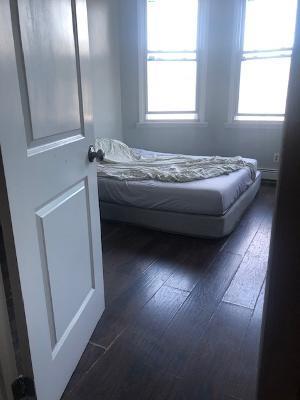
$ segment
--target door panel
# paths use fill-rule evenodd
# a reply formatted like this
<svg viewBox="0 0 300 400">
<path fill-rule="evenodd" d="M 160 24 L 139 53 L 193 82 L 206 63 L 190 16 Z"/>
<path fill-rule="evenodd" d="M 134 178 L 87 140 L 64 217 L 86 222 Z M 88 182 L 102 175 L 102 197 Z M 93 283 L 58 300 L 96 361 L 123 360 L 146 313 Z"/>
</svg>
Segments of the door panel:
<svg viewBox="0 0 300 400">
<path fill-rule="evenodd" d="M 93 119 L 91 110 L 89 48 L 86 4 L 85 0 L 23 0 L 18 1 L 1 0 L 0 5 L 0 74 L 1 80 L 0 103 L 0 143 L 6 180 L 21 290 L 24 306 L 33 371 L 38 400 L 59 400 L 104 309 L 104 298 L 99 211 L 96 166 L 87 161 L 88 146 L 94 142 Z"/>
<path fill-rule="evenodd" d="M 40 248 L 44 277 L 45 291 L 48 295 L 46 300 L 48 313 L 49 325 L 53 349 L 61 346 L 61 341 L 66 339 L 69 330 L 80 316 L 93 293 L 95 286 L 94 268 L 92 254 L 92 238 L 89 221 L 88 196 L 85 182 L 81 182 L 50 202 L 37 212 L 38 222 L 40 230 Z M 63 227 L 60 221 L 64 221 Z"/>
<path fill-rule="evenodd" d="M 27 87 L 30 113 L 32 140 L 77 130 L 81 128 L 80 121 L 79 98 L 79 84 L 77 74 L 76 50 L 73 21 L 73 9 L 71 0 L 49 0 L 45 1 L 35 0 L 24 0 L 17 3 L 19 19 L 15 21 L 19 26 L 20 36 L 25 68 L 24 73 L 25 87 Z"/>
</svg>

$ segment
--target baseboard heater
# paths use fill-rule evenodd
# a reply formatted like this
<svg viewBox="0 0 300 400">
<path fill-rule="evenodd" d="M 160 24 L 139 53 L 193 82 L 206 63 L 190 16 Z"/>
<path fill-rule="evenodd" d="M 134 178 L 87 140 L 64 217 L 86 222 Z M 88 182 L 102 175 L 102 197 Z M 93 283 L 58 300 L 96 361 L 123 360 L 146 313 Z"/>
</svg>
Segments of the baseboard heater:
<svg viewBox="0 0 300 400">
<path fill-rule="evenodd" d="M 277 169 L 273 169 L 261 168 L 259 169 L 262 174 L 262 179 L 268 180 L 272 180 L 277 181 L 278 179 L 278 175 L 279 171 Z"/>
</svg>

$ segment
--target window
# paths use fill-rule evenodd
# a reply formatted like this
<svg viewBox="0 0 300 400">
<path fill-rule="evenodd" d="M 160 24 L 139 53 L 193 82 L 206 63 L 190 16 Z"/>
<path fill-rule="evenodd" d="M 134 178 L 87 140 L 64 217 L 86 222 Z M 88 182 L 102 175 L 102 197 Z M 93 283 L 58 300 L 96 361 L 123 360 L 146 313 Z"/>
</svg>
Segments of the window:
<svg viewBox="0 0 300 400">
<path fill-rule="evenodd" d="M 198 0 L 145 0 L 145 22 L 142 28 L 144 32 L 142 47 L 142 58 L 141 62 L 144 84 L 140 82 L 142 90 L 142 119 L 148 121 L 199 121 L 200 96 L 198 96 L 199 68 L 198 33 Z"/>
<path fill-rule="evenodd" d="M 245 0 L 244 25 L 241 51 L 239 57 L 239 90 L 234 112 L 235 120 L 262 121 L 284 121 L 291 57 L 294 39 L 295 24 L 297 5 L 297 0 Z"/>
</svg>

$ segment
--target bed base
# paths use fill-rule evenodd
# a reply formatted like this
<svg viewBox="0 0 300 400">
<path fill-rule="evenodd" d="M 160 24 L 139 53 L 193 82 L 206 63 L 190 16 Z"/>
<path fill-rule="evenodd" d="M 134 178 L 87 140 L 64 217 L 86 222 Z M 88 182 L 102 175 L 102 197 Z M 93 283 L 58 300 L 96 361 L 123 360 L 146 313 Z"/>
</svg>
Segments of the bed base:
<svg viewBox="0 0 300 400">
<path fill-rule="evenodd" d="M 122 222 L 137 225 L 148 228 L 173 233 L 197 237 L 214 238 L 221 238 L 230 234 L 234 229 L 240 220 L 242 216 L 254 199 L 259 190 L 261 183 L 261 176 L 259 175 L 256 180 L 240 197 L 224 215 L 218 216 L 202 215 L 165 211 L 153 209 L 146 209 L 100 201 L 100 208 L 101 218 L 105 220 Z"/>
</svg>

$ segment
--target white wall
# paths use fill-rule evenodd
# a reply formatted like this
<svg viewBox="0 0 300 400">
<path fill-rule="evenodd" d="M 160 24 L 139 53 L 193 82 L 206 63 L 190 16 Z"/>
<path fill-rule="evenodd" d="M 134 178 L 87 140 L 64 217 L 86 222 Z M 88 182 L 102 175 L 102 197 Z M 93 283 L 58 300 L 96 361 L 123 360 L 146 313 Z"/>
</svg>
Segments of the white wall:
<svg viewBox="0 0 300 400">
<path fill-rule="evenodd" d="M 230 75 L 234 28 L 234 10 L 235 0 L 210 0 L 208 69 L 207 84 L 207 102 L 206 119 L 208 123 L 208 128 L 191 127 L 161 128 L 152 127 L 142 128 L 135 128 L 138 120 L 138 58 L 137 47 L 138 43 L 137 24 L 137 0 L 121 0 L 120 5 L 121 71 L 123 122 L 123 134 L 125 142 L 132 146 L 164 151 L 198 154 L 239 155 L 258 159 L 260 168 L 278 169 L 278 164 L 273 163 L 273 154 L 280 151 L 282 134 L 282 128 L 263 129 L 249 128 L 228 128 L 224 126 L 228 120 L 228 103 L 230 88 Z"/>
<path fill-rule="evenodd" d="M 90 42 L 90 47 L 92 70 L 92 84 L 94 117 L 95 137 L 108 137 L 122 140 L 121 94 L 120 87 L 119 30 L 119 7 L 118 0 L 87 0 Z"/>
</svg>

